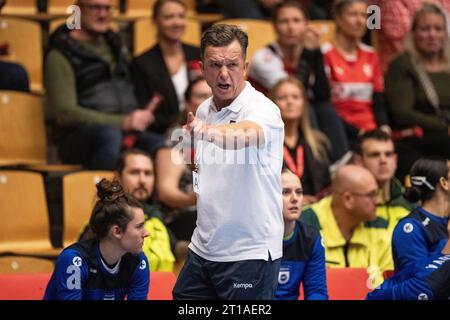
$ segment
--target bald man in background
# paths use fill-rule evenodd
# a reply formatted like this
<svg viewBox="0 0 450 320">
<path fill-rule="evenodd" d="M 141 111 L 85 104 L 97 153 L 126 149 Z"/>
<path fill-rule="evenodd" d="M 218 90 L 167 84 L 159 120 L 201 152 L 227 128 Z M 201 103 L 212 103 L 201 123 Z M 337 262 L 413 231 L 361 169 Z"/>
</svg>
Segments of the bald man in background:
<svg viewBox="0 0 450 320">
<path fill-rule="evenodd" d="M 387 228 L 388 222 L 382 218 L 376 216 L 376 205 L 378 200 L 377 183 L 371 172 L 362 167 L 354 165 L 346 165 L 337 170 L 332 183 L 332 194 L 318 202 L 304 209 L 299 219 L 320 229 L 325 247 L 326 267 L 357 267 L 368 268 L 373 288 L 383 281 L 382 273 L 386 270 L 393 270 L 393 262 Z"/>
</svg>

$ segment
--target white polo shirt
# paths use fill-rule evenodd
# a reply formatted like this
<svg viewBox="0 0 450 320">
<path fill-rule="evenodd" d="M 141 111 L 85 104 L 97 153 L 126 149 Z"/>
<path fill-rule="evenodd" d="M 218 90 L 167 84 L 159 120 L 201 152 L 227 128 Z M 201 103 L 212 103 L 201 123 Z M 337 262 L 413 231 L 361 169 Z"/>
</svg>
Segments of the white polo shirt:
<svg viewBox="0 0 450 320">
<path fill-rule="evenodd" d="M 225 262 L 255 259 L 269 260 L 269 253 L 272 260 L 281 258 L 283 233 L 281 172 L 283 157 L 284 126 L 277 106 L 246 82 L 246 86 L 237 98 L 228 106 L 217 112 L 212 98 L 207 99 L 197 110 L 196 117 L 208 124 L 227 124 L 248 120 L 256 123 L 264 130 L 264 147 L 249 146 L 238 150 L 225 150 L 212 143 L 202 141 L 197 150 L 199 189 L 197 196 L 197 226 L 193 234 L 189 248 L 201 257 L 210 261 Z"/>
</svg>

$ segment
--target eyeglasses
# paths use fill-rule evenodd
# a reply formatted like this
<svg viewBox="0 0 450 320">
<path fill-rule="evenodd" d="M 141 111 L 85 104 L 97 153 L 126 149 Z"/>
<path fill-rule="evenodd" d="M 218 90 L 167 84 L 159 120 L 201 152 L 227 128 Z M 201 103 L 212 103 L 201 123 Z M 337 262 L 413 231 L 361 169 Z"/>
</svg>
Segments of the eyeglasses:
<svg viewBox="0 0 450 320">
<path fill-rule="evenodd" d="M 368 198 L 377 199 L 378 197 L 378 191 L 376 190 L 365 193 L 351 192 L 349 192 L 355 196 L 368 197 Z"/>
<path fill-rule="evenodd" d="M 110 12 L 116 9 L 117 7 L 118 6 L 110 5 L 91 4 L 84 3 L 80 3 L 79 5 L 93 11 L 97 12 L 97 13 L 103 10 Z"/>
</svg>

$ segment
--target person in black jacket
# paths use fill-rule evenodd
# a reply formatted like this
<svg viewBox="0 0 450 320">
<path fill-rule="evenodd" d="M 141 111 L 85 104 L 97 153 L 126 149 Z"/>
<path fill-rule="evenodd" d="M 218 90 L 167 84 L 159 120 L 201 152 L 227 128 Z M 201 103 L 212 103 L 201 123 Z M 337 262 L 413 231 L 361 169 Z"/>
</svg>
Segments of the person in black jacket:
<svg viewBox="0 0 450 320">
<path fill-rule="evenodd" d="M 113 7 L 110 0 L 80 0 L 75 3 L 81 8 L 81 29 L 70 29 L 65 24 L 59 27 L 50 37 L 45 62 L 44 76 L 50 119 L 56 144 L 58 144 L 61 160 L 65 163 L 81 164 L 87 168 L 97 170 L 113 170 L 126 136 L 133 135 L 133 141 L 126 144 L 143 150 L 155 155 L 162 143 L 161 136 L 145 131 L 154 118 L 153 114 L 157 101 L 152 101 L 146 106 L 140 105 L 136 99 L 128 68 L 128 53 L 118 34 L 110 30 Z"/>
<path fill-rule="evenodd" d="M 163 133 L 178 120 L 179 113 L 184 107 L 184 100 L 183 96 L 189 82 L 200 75 L 200 48 L 182 43 L 181 39 L 186 29 L 186 6 L 182 0 L 157 0 L 153 7 L 153 21 L 156 25 L 158 42 L 150 49 L 134 59 L 131 65 L 132 76 L 138 100 L 141 104 L 145 104 L 155 95 L 161 95 L 163 100 L 155 113 L 155 121 L 148 130 L 159 133 Z"/>
<path fill-rule="evenodd" d="M 284 151 L 283 161 L 284 165 L 300 178 L 303 188 L 303 204 L 309 204 L 319 200 L 316 195 L 330 184 L 331 180 L 328 168 L 330 163 L 329 156 L 329 151 L 330 143 L 324 134 L 317 130 L 312 129 L 309 120 L 304 87 L 298 79 L 293 77 L 289 77 L 281 80 L 273 87 L 269 93 L 269 98 L 280 108 L 281 116 L 285 126 Z"/>
</svg>

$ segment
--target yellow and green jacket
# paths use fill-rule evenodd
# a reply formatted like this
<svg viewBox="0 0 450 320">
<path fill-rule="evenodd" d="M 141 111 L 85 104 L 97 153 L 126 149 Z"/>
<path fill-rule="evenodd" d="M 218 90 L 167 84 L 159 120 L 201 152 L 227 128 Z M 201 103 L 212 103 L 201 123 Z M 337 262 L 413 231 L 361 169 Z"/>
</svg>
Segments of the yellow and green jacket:
<svg viewBox="0 0 450 320">
<path fill-rule="evenodd" d="M 352 237 L 348 242 L 342 235 L 334 216 L 331 205 L 332 200 L 332 196 L 327 196 L 320 201 L 304 209 L 300 217 L 300 220 L 315 227 L 320 229 L 325 249 L 326 267 L 344 267 L 367 268 L 373 287 L 380 285 L 383 281 L 383 272 L 387 270 L 393 270 L 393 263 L 390 239 L 388 232 L 388 222 L 379 216 L 375 221 L 371 222 L 362 223 L 356 228 Z"/>
</svg>

